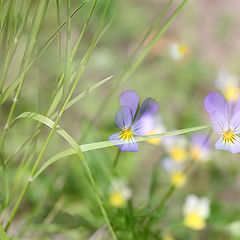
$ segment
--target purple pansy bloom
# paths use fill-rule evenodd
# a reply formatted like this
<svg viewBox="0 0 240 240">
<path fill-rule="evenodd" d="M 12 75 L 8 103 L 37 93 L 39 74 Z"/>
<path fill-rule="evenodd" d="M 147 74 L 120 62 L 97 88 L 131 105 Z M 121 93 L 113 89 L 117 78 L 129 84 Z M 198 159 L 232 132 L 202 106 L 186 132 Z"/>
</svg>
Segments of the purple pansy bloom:
<svg viewBox="0 0 240 240">
<path fill-rule="evenodd" d="M 115 116 L 115 122 L 117 126 L 122 130 L 114 134 L 109 137 L 109 141 L 115 144 L 122 152 L 126 151 L 133 152 L 138 152 L 138 145 L 133 136 L 143 136 L 150 132 L 153 128 L 154 120 L 155 115 L 159 112 L 159 105 L 154 99 L 150 98 L 146 98 L 141 106 L 137 112 L 139 101 L 139 97 L 135 91 L 131 90 L 127 90 L 120 95 L 120 102 L 121 108 L 117 112 Z"/>
<path fill-rule="evenodd" d="M 196 133 L 191 136 L 190 145 L 190 156 L 195 160 L 204 161 L 208 161 L 210 157 L 210 147 L 209 138 L 206 134 L 202 134 Z"/>
<path fill-rule="evenodd" d="M 216 149 L 225 150 L 234 153 L 240 152 L 240 138 L 236 134 L 240 134 L 240 101 L 234 104 L 231 101 L 227 102 L 224 97 L 220 94 L 215 92 L 210 92 L 204 101 L 204 105 L 206 110 L 209 114 L 213 125 L 214 130 L 222 136 L 217 140 L 215 145 Z"/>
</svg>

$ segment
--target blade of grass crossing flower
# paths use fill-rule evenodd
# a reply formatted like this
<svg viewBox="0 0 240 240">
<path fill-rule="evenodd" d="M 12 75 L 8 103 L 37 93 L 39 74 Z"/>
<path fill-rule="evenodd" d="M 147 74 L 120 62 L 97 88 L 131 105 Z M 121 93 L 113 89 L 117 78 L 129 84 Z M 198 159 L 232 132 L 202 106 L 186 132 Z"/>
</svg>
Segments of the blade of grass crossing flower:
<svg viewBox="0 0 240 240">
<path fill-rule="evenodd" d="M 58 134 L 59 134 L 72 146 L 75 151 L 80 147 L 82 152 L 90 151 L 94 150 L 108 147 L 115 146 L 116 145 L 109 141 L 105 141 L 93 143 L 88 144 L 78 145 L 67 132 L 58 126 L 56 130 Z M 212 125 L 207 125 L 205 126 L 200 126 L 189 128 L 172 131 L 164 133 L 148 135 L 146 136 L 139 136 L 134 139 L 138 142 L 141 142 L 154 139 L 166 137 L 170 136 L 174 136 L 188 133 L 203 130 L 208 128 Z M 47 126 L 51 128 L 54 126 L 54 122 L 50 119 L 40 114 L 35 113 L 31 112 L 24 112 L 15 118 L 13 122 L 14 123 L 18 120 L 23 118 L 24 119 L 30 119 L 38 121 Z M 53 163 L 62 157 L 66 157 L 75 153 L 69 149 L 68 149 L 64 151 L 59 153 L 50 160 L 51 163 Z M 49 166 L 48 160 L 45 164 L 45 166 Z M 116 143 L 121 143 L 117 141 L 116 141 Z"/>
</svg>

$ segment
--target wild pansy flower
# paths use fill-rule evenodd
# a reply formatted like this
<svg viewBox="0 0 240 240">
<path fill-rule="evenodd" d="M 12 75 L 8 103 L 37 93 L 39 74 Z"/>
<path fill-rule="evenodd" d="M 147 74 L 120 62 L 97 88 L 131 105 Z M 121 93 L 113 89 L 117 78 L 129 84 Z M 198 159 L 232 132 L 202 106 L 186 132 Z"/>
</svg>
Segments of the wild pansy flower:
<svg viewBox="0 0 240 240">
<path fill-rule="evenodd" d="M 110 205 L 117 208 L 123 208 L 126 206 L 127 200 L 131 199 L 132 193 L 131 189 L 127 186 L 126 182 L 120 179 L 114 179 L 110 188 L 109 201 Z"/>
<path fill-rule="evenodd" d="M 161 116 L 158 115 L 158 116 L 154 118 L 154 129 L 148 133 L 148 135 L 155 134 L 164 133 L 166 130 L 166 128 L 163 123 Z M 161 137 L 156 139 L 152 139 L 145 142 L 147 142 L 153 145 L 160 145 L 162 141 Z"/>
<path fill-rule="evenodd" d="M 191 137 L 190 142 L 189 153 L 191 158 L 198 161 L 205 162 L 209 160 L 211 156 L 210 151 L 210 145 L 208 140 L 208 136 L 204 134 L 193 134 Z"/>
<path fill-rule="evenodd" d="M 150 98 L 146 98 L 140 108 L 138 110 L 139 101 L 139 97 L 135 91 L 131 90 L 127 90 L 120 95 L 120 102 L 121 108 L 117 112 L 115 116 L 115 122 L 117 126 L 121 129 L 121 131 L 110 136 L 109 140 L 119 148 L 122 152 L 126 151 L 133 152 L 138 152 L 138 145 L 133 136 L 143 136 L 150 132 L 153 128 L 154 122 L 154 118 L 159 110 L 159 105 L 154 99 Z"/>
<path fill-rule="evenodd" d="M 225 69 L 221 69 L 219 72 L 217 79 L 215 83 L 216 87 L 222 92 L 225 98 L 229 101 L 235 102 L 239 100 L 240 95 L 240 91 L 239 80 L 237 76 L 230 73 Z"/>
<path fill-rule="evenodd" d="M 188 49 L 186 45 L 181 44 L 177 42 L 176 42 L 169 44 L 169 55 L 173 58 L 171 59 L 177 60 L 175 61 L 181 60 L 185 57 L 188 52 Z"/>
<path fill-rule="evenodd" d="M 206 219 L 209 217 L 210 213 L 210 203 L 209 199 L 205 197 L 199 198 L 195 195 L 191 194 L 186 199 L 183 207 L 184 223 L 185 226 L 194 230 L 203 230 L 206 226 Z"/>
<path fill-rule="evenodd" d="M 178 163 L 173 160 L 169 157 L 165 157 L 162 161 L 162 165 L 163 167 L 168 173 L 169 174 L 172 185 L 176 187 L 180 187 L 184 185 L 186 183 L 187 177 L 185 173 L 183 172 L 184 166 L 184 164 L 182 163 Z"/>
<path fill-rule="evenodd" d="M 164 138 L 162 143 L 166 149 L 170 156 L 173 160 L 174 161 L 178 163 L 181 163 L 186 161 L 188 156 L 187 147 L 187 143 L 188 143 L 185 137 L 183 136 L 179 136 L 173 136 Z"/>
<path fill-rule="evenodd" d="M 240 152 L 240 138 L 236 134 L 240 134 L 240 101 L 234 104 L 229 101 L 227 102 L 224 97 L 220 94 L 215 92 L 210 92 L 204 101 L 204 105 L 206 110 L 209 114 L 211 119 L 213 129 L 219 134 L 221 135 L 215 144 L 215 148 L 221 150 L 225 150 L 234 153 Z"/>
</svg>

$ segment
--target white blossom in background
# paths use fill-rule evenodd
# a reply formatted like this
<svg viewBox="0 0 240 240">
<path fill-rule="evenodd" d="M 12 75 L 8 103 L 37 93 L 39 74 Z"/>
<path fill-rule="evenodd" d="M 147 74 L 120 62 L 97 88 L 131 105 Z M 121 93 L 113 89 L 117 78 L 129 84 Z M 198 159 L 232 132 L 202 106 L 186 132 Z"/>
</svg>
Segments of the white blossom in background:
<svg viewBox="0 0 240 240">
<path fill-rule="evenodd" d="M 240 91 L 239 80 L 238 76 L 235 75 L 229 72 L 228 70 L 224 69 L 220 69 L 218 75 L 217 80 L 216 78 L 215 84 L 218 90 L 222 92 L 227 101 L 231 100 L 229 101 L 235 102 L 239 99 L 240 95 Z"/>
<path fill-rule="evenodd" d="M 119 208 L 123 208 L 126 206 L 127 202 L 132 196 L 132 190 L 127 186 L 126 182 L 120 179 L 114 179 L 111 185 L 109 192 L 109 203 L 114 207 Z"/>
<path fill-rule="evenodd" d="M 209 216 L 210 214 L 210 202 L 208 198 L 204 197 L 200 198 L 195 195 L 192 194 L 188 196 L 187 197 L 183 206 L 184 224 L 185 226 L 194 230 L 203 230 L 206 226 L 206 220 Z"/>
<path fill-rule="evenodd" d="M 177 61 L 181 60 L 185 57 L 188 52 L 188 49 L 186 45 L 178 43 L 179 42 L 174 42 L 169 45 L 169 54 L 172 59 Z"/>
</svg>

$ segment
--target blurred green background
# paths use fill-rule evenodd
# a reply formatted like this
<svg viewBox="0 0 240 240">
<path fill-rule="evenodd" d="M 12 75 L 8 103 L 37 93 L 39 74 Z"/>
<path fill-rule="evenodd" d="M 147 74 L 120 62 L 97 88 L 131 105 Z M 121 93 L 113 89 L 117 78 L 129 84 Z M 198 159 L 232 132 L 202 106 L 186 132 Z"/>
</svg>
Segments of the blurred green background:
<svg viewBox="0 0 240 240">
<path fill-rule="evenodd" d="M 119 95 L 127 89 L 133 89 L 139 94 L 141 103 L 147 97 L 153 97 L 159 104 L 161 117 L 167 130 L 180 129 L 209 124 L 209 118 L 204 109 L 203 100 L 209 91 L 220 91 L 216 86 L 216 80 L 220 69 L 224 68 L 239 77 L 240 48 L 239 41 L 240 2 L 236 0 L 230 2 L 224 1 L 190 0 L 154 47 L 139 68 L 122 84 L 114 91 L 84 140 L 81 144 L 107 140 L 109 136 L 118 130 L 114 124 L 115 113 L 119 108 Z M 175 192 L 159 215 L 151 234 L 142 239 L 163 239 L 165 233 L 171 234 L 173 239 L 192 240 L 202 239 L 235 240 L 240 239 L 240 172 L 239 155 L 213 149 L 216 137 L 211 136 L 211 160 L 206 163 L 196 163 L 191 169 L 186 184 Z M 77 157 L 71 157 L 61 160 L 49 167 L 31 186 L 8 233 L 16 239 L 56 239 L 61 240 L 110 239 L 87 177 Z M 161 159 L 167 154 L 163 146 L 154 146 L 147 143 L 139 143 L 139 153 L 120 153 L 117 169 L 113 170 L 112 165 L 117 153 L 117 148 L 113 147 L 87 152 L 86 156 L 111 222 L 121 240 L 138 239 L 139 227 L 136 217 L 150 214 L 150 208 L 144 206 L 149 197 L 149 189 L 153 180 L 152 171 L 156 170 L 154 195 L 151 201 L 152 207 L 160 200 L 171 184 L 161 165 Z M 120 71 L 148 28 L 168 1 L 148 0 L 130 0 L 128 1 L 113 1 L 107 19 L 112 22 L 95 49 L 74 94 L 76 95 L 101 80 Z M 58 55 L 58 42 L 56 38 L 26 75 L 21 95 L 15 111 L 14 116 L 26 111 L 45 113 L 59 73 L 64 71 L 64 62 L 66 39 L 66 27 L 61 30 L 61 59 L 59 64 Z M 77 141 L 98 111 L 114 80 L 110 80 L 71 108 L 64 114 L 59 124 Z M 182 207 L 186 197 L 190 193 L 208 197 L 211 202 L 211 213 L 204 231 L 194 231 L 185 227 L 183 223 Z M 9 203 L 13 204 L 29 174 L 30 168 L 46 138 L 49 130 L 45 129 L 37 140 L 35 152 L 23 172 L 17 170 L 23 160 L 33 149 L 29 146 L 12 158 L 7 166 L 11 187 Z M 1 154 L 4 159 L 12 155 L 31 132 L 35 123 L 30 120 L 20 120 L 9 131 Z M 109 204 L 109 189 L 114 178 L 124 179 L 132 191 L 132 197 L 126 208 L 117 209 Z M 86 32 L 72 64 L 73 68 L 80 66 L 81 59 L 91 41 L 107 0 L 99 0 Z M 39 33 L 34 51 L 36 52 L 57 28 L 57 16 L 56 1 L 50 0 L 46 16 Z M 21 38 L 7 77 L 5 88 L 14 80 L 18 73 L 34 13 L 32 10 Z M 88 15 L 91 5 L 91 0 L 71 19 L 71 47 L 73 47 L 82 29 Z M 42 162 L 57 153 L 69 147 L 56 133 L 52 139 L 43 158 Z M 187 47 L 187 52 L 181 60 L 174 60 L 169 53 L 169 47 L 174 41 Z M 0 126 L 3 130 L 12 102 L 10 98 L 0 108 L 1 115 Z M 60 5 L 61 23 L 66 19 L 66 1 L 61 0 Z M 161 23 L 178 5 L 180 1 L 174 1 Z M 83 1 L 70 0 L 72 10 Z M 9 214 L 11 205 L 1 220 L 4 225 Z M 132 235 L 132 228 L 136 228 L 136 236 Z M 36 6 L 36 1 L 32 1 L 32 9 Z M 99 237 L 93 234 L 100 229 Z M 1 190 L 5 187 L 0 181 Z M 0 197 L 4 199 L 4 191 Z"/>
</svg>

